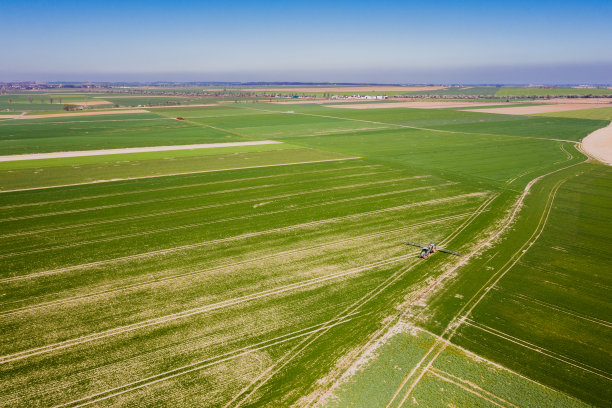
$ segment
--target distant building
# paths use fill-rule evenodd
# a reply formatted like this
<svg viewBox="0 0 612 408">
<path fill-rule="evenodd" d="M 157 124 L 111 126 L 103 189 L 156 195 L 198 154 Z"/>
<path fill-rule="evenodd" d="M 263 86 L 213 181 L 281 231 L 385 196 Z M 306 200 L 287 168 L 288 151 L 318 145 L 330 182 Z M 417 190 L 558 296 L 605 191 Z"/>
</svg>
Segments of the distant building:
<svg viewBox="0 0 612 408">
<path fill-rule="evenodd" d="M 383 100 L 388 99 L 388 96 L 384 95 L 362 95 L 356 94 L 354 95 L 334 95 L 330 98 L 333 99 L 342 99 L 361 100 Z"/>
</svg>

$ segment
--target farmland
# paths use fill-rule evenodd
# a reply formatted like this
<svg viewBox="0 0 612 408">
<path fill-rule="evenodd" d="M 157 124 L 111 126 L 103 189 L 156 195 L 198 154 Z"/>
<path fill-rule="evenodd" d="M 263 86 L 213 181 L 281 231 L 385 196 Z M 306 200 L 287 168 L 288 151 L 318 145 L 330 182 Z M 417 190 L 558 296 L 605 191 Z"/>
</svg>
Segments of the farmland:
<svg viewBox="0 0 612 408">
<path fill-rule="evenodd" d="M 559 117 L 576 118 L 612 121 L 612 107 L 602 107 L 604 108 L 590 109 L 585 109 L 570 111 L 549 113 L 545 114 L 541 114 L 542 116 Z"/>
<path fill-rule="evenodd" d="M 606 115 L 508 116 L 450 109 L 335 109 L 314 104 L 284 105 L 252 101 L 208 106 L 150 108 L 148 113 L 38 119 L 0 120 L 0 155 L 271 140 L 274 144 L 0 162 L 0 406 L 25 407 L 130 406 L 417 406 L 606 406 L 611 399 L 612 359 L 608 345 L 612 318 L 609 297 L 611 170 L 586 158 L 575 146 L 579 140 L 610 122 Z M 459 258 L 440 253 L 424 261 L 415 257 L 418 248 L 403 245 L 406 240 L 439 243 L 465 254 Z M 138 103 L 137 99 L 103 97 L 111 102 Z"/>
<path fill-rule="evenodd" d="M 503 97 L 510 96 L 544 96 L 551 95 L 549 96 L 572 95 L 608 95 L 612 94 L 612 90 L 605 88 L 564 88 L 558 87 L 552 88 L 534 87 L 530 88 L 510 87 L 501 87 L 494 95 Z"/>
<path fill-rule="evenodd" d="M 87 107 L 96 109 L 110 107 L 127 107 L 171 105 L 206 103 L 206 99 L 199 97 L 169 96 L 159 95 L 128 95 L 108 93 L 109 94 L 96 94 L 81 92 L 68 92 L 58 89 L 59 90 L 35 92 L 18 92 L 0 95 L 0 110 L 7 110 L 15 112 L 25 111 L 32 112 L 45 112 L 62 111 L 64 104 L 82 105 Z"/>
</svg>

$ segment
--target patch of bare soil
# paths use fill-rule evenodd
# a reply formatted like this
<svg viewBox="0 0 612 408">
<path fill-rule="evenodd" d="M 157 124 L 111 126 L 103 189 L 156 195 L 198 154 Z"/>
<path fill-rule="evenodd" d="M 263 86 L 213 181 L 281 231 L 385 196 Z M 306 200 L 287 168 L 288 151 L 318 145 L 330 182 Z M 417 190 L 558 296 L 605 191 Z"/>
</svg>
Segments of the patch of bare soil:
<svg viewBox="0 0 612 408">
<path fill-rule="evenodd" d="M 579 104 L 581 103 L 567 104 L 556 103 L 549 105 L 538 105 L 496 108 L 475 109 L 470 111 L 475 112 L 514 115 L 526 115 L 542 113 L 556 112 L 573 110 L 588 109 L 602 107 L 612 107 L 612 104 L 595 104 L 591 103 Z"/>
<path fill-rule="evenodd" d="M 590 156 L 608 165 L 612 166 L 612 123 L 607 126 L 607 127 L 596 130 L 584 138 L 581 143 L 582 150 Z"/>
</svg>

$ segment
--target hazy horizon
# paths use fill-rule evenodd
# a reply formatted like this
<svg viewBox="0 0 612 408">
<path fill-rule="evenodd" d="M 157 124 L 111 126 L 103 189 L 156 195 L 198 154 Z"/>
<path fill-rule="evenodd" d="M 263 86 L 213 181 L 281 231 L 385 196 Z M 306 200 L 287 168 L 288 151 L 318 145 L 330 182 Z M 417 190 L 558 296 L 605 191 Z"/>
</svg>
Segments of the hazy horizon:
<svg viewBox="0 0 612 408">
<path fill-rule="evenodd" d="M 612 38 L 609 22 L 612 15 L 612 3 L 603 1 L 515 2 L 508 4 L 469 1 L 458 4 L 446 1 L 423 4 L 389 1 L 374 4 L 358 1 L 292 3 L 236 1 L 224 4 L 176 0 L 171 5 L 156 1 L 78 3 L 70 1 L 30 1 L 26 7 L 21 3 L 2 5 L 5 17 L 0 34 L 9 39 L 0 68 L 0 81 L 188 81 L 245 82 L 262 81 L 412 83 L 612 84 L 612 54 L 608 51 Z"/>
</svg>

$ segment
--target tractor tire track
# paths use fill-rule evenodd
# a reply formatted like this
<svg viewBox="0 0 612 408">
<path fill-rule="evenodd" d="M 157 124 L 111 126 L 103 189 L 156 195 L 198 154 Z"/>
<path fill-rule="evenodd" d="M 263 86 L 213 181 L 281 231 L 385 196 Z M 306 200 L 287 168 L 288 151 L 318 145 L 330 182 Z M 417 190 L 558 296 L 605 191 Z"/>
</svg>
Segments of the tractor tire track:
<svg viewBox="0 0 612 408">
<path fill-rule="evenodd" d="M 109 242 L 121 239 L 143 236 L 157 233 L 173 231 L 192 228 L 219 223 L 244 219 L 249 219 L 258 217 L 283 213 L 321 206 L 332 205 L 337 203 L 405 193 L 406 192 L 422 190 L 451 185 L 454 183 L 440 184 L 442 185 L 420 187 L 401 190 L 394 190 L 390 192 L 380 193 L 372 195 L 355 197 L 349 199 L 339 200 L 283 210 L 269 211 L 256 214 L 225 218 L 209 221 L 159 229 L 139 232 L 90 240 L 85 240 L 70 244 L 66 244 L 53 246 L 49 246 L 42 248 L 4 254 L 0 254 L 0 259 L 9 258 L 19 256 L 56 250 L 73 248 L 96 243 Z M 210 208 L 215 208 L 230 205 L 262 201 L 262 198 L 257 198 L 230 203 L 214 204 L 207 206 L 202 206 L 197 209 Z M 278 196 L 267 197 L 267 199 L 274 199 L 285 198 L 301 194 L 300 192 Z M 314 193 L 322 191 L 310 191 Z"/>
<path fill-rule="evenodd" d="M 288 163 L 250 166 L 230 168 L 184 172 L 164 174 L 143 176 L 96 180 L 87 182 L 86 182 L 47 186 L 34 187 L 6 190 L 0 190 L 0 194 L 7 193 L 44 190 L 48 189 L 68 187 L 98 184 L 122 181 L 126 181 L 148 179 L 177 176 L 209 173 L 216 172 L 241 170 L 259 168 L 276 167 L 307 164 L 344 161 L 361 159 L 361 157 L 347 157 L 346 158 L 318 160 Z"/>
<path fill-rule="evenodd" d="M 526 341 L 510 335 L 486 325 L 478 323 L 471 319 L 465 318 L 462 323 L 500 338 L 528 349 L 535 352 L 557 360 L 574 367 L 612 381 L 612 374 L 600 369 L 579 361 L 567 356 L 563 355 Z"/>
<path fill-rule="evenodd" d="M 332 188 L 316 190 L 303 191 L 296 193 L 290 193 L 274 196 L 259 197 L 251 199 L 243 200 L 192 207 L 176 210 L 161 211 L 152 213 L 142 214 L 124 217 L 119 217 L 106 220 L 95 221 L 84 223 L 60 226 L 35 230 L 25 231 L 0 235 L 0 239 L 7 238 L 11 238 L 19 236 L 34 235 L 51 232 L 70 229 L 100 225 L 133 220 L 178 214 L 206 209 L 262 201 L 266 201 L 272 199 L 279 199 L 293 197 L 318 192 L 339 190 L 350 187 L 344 186 L 338 186 Z M 438 186 L 454 185 L 459 183 L 451 182 L 443 184 L 428 186 L 433 189 Z M 427 186 L 424 186 L 420 189 L 426 189 Z M 308 207 L 299 207 L 303 209 Z"/>
<path fill-rule="evenodd" d="M 434 224 L 470 216 L 473 213 L 464 213 L 413 224 L 404 227 L 347 238 L 292 250 L 284 251 L 273 254 L 203 269 L 180 274 L 130 285 L 123 286 L 103 291 L 47 302 L 0 312 L 0 317 L 22 312 L 27 312 L 38 309 L 62 305 L 82 300 L 88 298 L 107 295 L 130 290 L 186 277 L 223 270 L 255 262 L 297 254 L 315 249 L 327 247 L 342 243 L 382 236 L 402 231 L 406 231 L 417 227 Z"/>
<path fill-rule="evenodd" d="M 610 328 L 612 328 L 612 322 L 610 322 L 590 316 L 585 315 L 574 311 L 536 299 L 532 297 L 520 294 L 511 294 L 511 296 L 549 308 L 569 315 L 577 318 L 583 320 L 587 321 Z"/>
<path fill-rule="evenodd" d="M 86 406 L 101 401 L 163 381 L 193 372 L 261 350 L 299 338 L 316 332 L 326 325 L 337 325 L 347 323 L 356 317 L 356 313 L 341 319 L 336 319 L 315 325 L 260 342 L 256 343 L 212 357 L 184 366 L 117 387 L 83 397 L 79 399 L 53 406 L 53 408 L 74 407 L 79 407 Z"/>
<path fill-rule="evenodd" d="M 174 185 L 163 187 L 126 191 L 120 192 L 77 197 L 66 199 L 53 200 L 0 206 L 0 210 L 11 209 L 51 204 L 68 203 L 94 199 L 115 197 L 145 193 L 166 191 L 220 184 L 227 184 L 239 182 L 258 180 L 291 176 L 295 176 L 295 173 L 282 173 L 273 175 L 213 181 L 180 185 Z M 342 170 L 357 169 L 365 169 L 373 167 L 380 167 L 380 165 L 370 165 L 368 166 L 358 166 L 300 172 L 300 175 L 324 173 Z M 400 170 L 377 171 L 375 170 L 367 173 L 358 173 L 346 175 L 342 175 L 323 178 L 322 180 L 331 180 L 337 178 L 346 178 L 350 177 L 385 174 L 389 172 L 397 172 Z M 273 185 L 290 185 L 320 180 L 318 179 L 308 179 L 310 180 L 275 184 Z"/>
<path fill-rule="evenodd" d="M 506 408 L 520 408 L 520 407 L 488 391 L 480 387 L 473 383 L 436 368 L 430 367 L 427 371 L 436 377 L 444 381 L 455 385 L 460 388 L 481 398 L 499 407 Z"/>
<path fill-rule="evenodd" d="M 37 272 L 0 279 L 0 283 L 4 283 L 21 280 L 34 278 L 81 269 L 95 267 L 115 263 L 178 252 L 215 244 L 222 243 L 264 235 L 321 225 L 356 218 L 415 207 L 424 205 L 435 204 L 465 198 L 469 198 L 486 194 L 482 192 L 477 192 L 419 202 L 354 214 L 298 224 L 267 230 L 254 232 L 223 238 L 152 251 L 93 262 Z M 252 217 L 235 217 L 227 220 L 239 220 Z M 346 200 L 341 200 L 333 203 L 344 202 Z M 259 215 L 271 215 L 268 213 L 263 213 Z"/>
<path fill-rule="evenodd" d="M 488 210 L 487 208 L 490 204 L 500 194 L 495 194 L 486 200 L 454 231 L 440 242 L 449 242 L 457 236 L 461 232 L 465 230 L 479 215 Z M 348 361 L 355 361 L 369 348 L 371 344 L 375 343 L 385 332 L 402 318 L 403 312 L 396 314 L 393 318 L 389 318 L 385 324 L 371 336 L 369 341 L 362 347 L 358 351 L 353 354 L 356 356 Z M 410 300 L 409 306 L 416 304 L 439 284 L 443 280 L 448 276 L 443 274 L 427 287 Z M 314 395 L 311 397 L 309 402 L 304 405 L 307 407 L 314 407 L 325 395 Z M 327 381 L 327 385 L 322 386 L 323 389 L 328 389 L 334 379 Z M 347 368 L 346 366 L 344 371 L 337 370 L 340 377 Z M 338 376 L 334 377 L 337 381 Z"/>
<path fill-rule="evenodd" d="M 437 350 L 426 366 L 412 383 L 397 406 L 401 407 L 422 378 L 426 370 L 430 368 L 436 359 L 447 346 L 461 325 L 467 317 L 488 292 L 520 259 L 526 253 L 528 248 L 538 239 L 544 229 L 550 213 L 554 199 L 559 188 L 571 175 L 555 184 L 549 193 L 546 205 L 536 229 L 528 240 L 510 258 L 462 307 L 448 325 L 440 337 L 446 340 L 437 340 L 427 352 L 421 360 L 404 380 L 386 407 L 391 407 L 394 401 L 399 395 L 410 379 L 433 352 Z M 581 162 L 564 167 L 539 176 L 529 182 L 515 204 L 510 214 L 500 229 L 483 241 L 467 256 L 466 260 L 452 269 L 457 269 L 487 246 L 498 239 L 509 227 L 515 219 L 533 185 L 541 179 L 547 176 L 583 163 Z M 480 297 L 476 299 L 480 293 Z M 464 313 L 469 306 L 469 309 Z"/>
<path fill-rule="evenodd" d="M 38 355 L 52 352 L 117 335 L 141 329 L 147 327 L 161 324 L 192 316 L 225 308 L 254 300 L 279 294 L 311 286 L 347 276 L 403 261 L 413 257 L 413 255 L 402 255 L 360 267 L 334 273 L 324 276 L 310 279 L 239 297 L 230 299 L 196 308 L 190 309 L 143 321 L 63 341 L 6 355 L 0 357 L 0 364 L 5 364 Z"/>
<path fill-rule="evenodd" d="M 302 352 L 319 338 L 328 332 L 333 327 L 329 326 L 319 332 L 309 336 L 289 351 L 282 357 L 230 400 L 223 408 L 231 407 L 238 408 L 254 394 L 259 389 L 264 385 L 276 374 Z M 371 291 L 338 314 L 335 318 L 339 318 L 351 314 L 358 313 L 359 309 L 377 296 L 385 289 L 398 280 L 418 263 L 415 259 L 413 262 L 393 274 Z M 408 257 L 414 258 L 414 255 Z"/>
<path fill-rule="evenodd" d="M 260 388 L 285 366 L 295 358 L 298 354 L 304 350 L 320 337 L 327 332 L 327 330 L 318 334 L 312 339 L 307 338 L 283 356 L 280 360 L 276 362 L 265 372 L 254 380 L 246 387 L 229 401 L 223 408 L 231 407 L 236 408 L 243 404 L 246 401 Z M 384 290 L 402 277 L 418 263 L 415 260 L 414 262 L 396 272 L 388 278 L 372 291 L 347 308 L 341 313 L 353 313 L 357 311 L 368 302 L 376 297 Z M 492 200 L 488 200 L 479 207 L 476 213 L 481 214 Z M 396 320 L 390 319 L 380 330 L 387 328 Z M 464 228 L 476 218 L 474 217 L 465 222 L 459 229 Z M 398 314 L 397 319 L 402 315 Z M 267 378 L 263 378 L 266 374 Z"/>
<path fill-rule="evenodd" d="M 71 402 L 59 405 L 56 407 L 79 406 L 83 406 L 100 401 L 156 383 L 162 381 L 199 369 L 205 368 L 204 366 L 194 367 L 192 365 L 183 367 L 140 380 L 136 382 L 128 384 L 85 397 Z M 406 267 L 395 273 L 379 285 L 372 291 L 353 304 L 354 305 L 362 304 L 374 298 L 390 285 L 402 277 L 417 262 L 413 262 L 413 264 Z M 343 321 L 359 311 L 351 312 L 348 307 L 340 317 L 320 325 L 319 330 L 323 330 L 326 332 L 334 326 L 336 321 Z M 253 351 L 260 348 L 252 348 L 255 347 L 265 347 L 260 345 L 280 338 L 276 338 L 253 346 L 249 346 Z M 316 332 L 314 330 L 303 334 L 306 336 L 312 337 Z M 190 371 L 182 371 L 188 367 Z M 218 362 L 227 361 L 224 358 Z M 269 345 L 279 344 L 275 342 Z M 201 362 L 193 364 L 203 364 Z M 479 211 L 483 210 L 481 207 Z M 229 354 L 236 352 L 230 352 Z"/>
<path fill-rule="evenodd" d="M 189 194 L 176 196 L 129 202 L 112 204 L 85 208 L 58 211 L 47 213 L 34 214 L 17 217 L 9 217 L 0 219 L 0 223 L 7 222 L 63 215 L 73 214 L 132 206 L 155 203 L 170 202 L 178 200 L 202 197 L 207 196 L 244 191 L 255 190 L 265 188 L 281 186 L 285 184 L 267 184 L 267 185 L 243 187 L 232 189 L 209 192 Z M 414 179 L 414 177 L 404 177 L 400 178 L 390 179 L 347 185 L 337 186 L 315 190 L 301 191 L 298 193 L 293 193 L 280 196 L 281 198 L 328 191 L 333 191 L 343 189 L 347 189 L 379 184 L 389 183 Z M 250 201 L 257 200 L 264 200 L 274 198 L 274 196 L 262 198 L 252 199 Z M 197 209 L 203 207 L 193 207 Z M 230 205 L 230 202 L 225 205 Z"/>
</svg>

